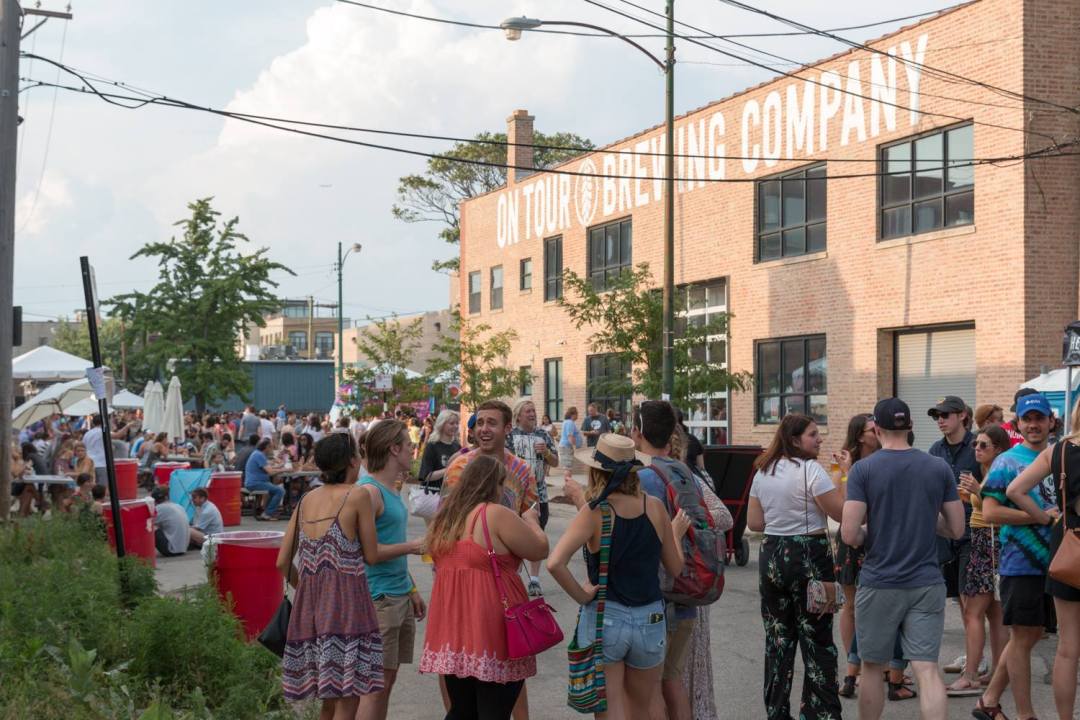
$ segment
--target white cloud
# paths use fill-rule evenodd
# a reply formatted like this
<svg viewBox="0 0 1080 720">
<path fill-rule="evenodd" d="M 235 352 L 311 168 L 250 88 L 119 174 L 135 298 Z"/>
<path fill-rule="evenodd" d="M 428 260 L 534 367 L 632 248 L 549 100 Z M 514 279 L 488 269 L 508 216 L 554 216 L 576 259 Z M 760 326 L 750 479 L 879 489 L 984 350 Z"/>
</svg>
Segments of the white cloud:
<svg viewBox="0 0 1080 720">
<path fill-rule="evenodd" d="M 37 185 L 21 194 L 16 201 L 15 226 L 19 234 L 28 237 L 39 235 L 46 227 L 55 214 L 71 206 L 72 198 L 66 178 L 53 171 L 46 171 Z"/>
</svg>

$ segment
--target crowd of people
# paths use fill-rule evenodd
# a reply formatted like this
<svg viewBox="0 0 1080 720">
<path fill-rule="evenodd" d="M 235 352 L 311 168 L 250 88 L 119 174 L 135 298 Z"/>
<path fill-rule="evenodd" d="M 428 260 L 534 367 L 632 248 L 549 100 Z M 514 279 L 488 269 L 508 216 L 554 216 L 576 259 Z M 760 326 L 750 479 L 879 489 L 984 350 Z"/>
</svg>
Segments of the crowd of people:
<svg viewBox="0 0 1080 720">
<path fill-rule="evenodd" d="M 772 443 L 758 459 L 748 507 L 748 528 L 764 533 L 759 561 L 762 616 L 766 636 L 765 705 L 767 718 L 792 718 L 789 699 L 797 646 L 801 650 L 805 668 L 799 716 L 810 719 L 840 718 L 842 697 L 858 696 L 858 714 L 861 719 L 881 718 L 886 695 L 891 702 L 918 698 L 922 718 L 945 720 L 948 696 L 975 696 L 972 716 L 980 720 L 1004 720 L 1003 692 L 1010 688 L 1019 720 L 1034 719 L 1031 691 L 1031 649 L 1050 632 L 1059 635 L 1052 675 L 1054 704 L 1061 720 L 1073 718 L 1080 653 L 1080 589 L 1047 574 L 1066 530 L 1076 527 L 1080 472 L 1080 407 L 1073 412 L 1072 434 L 1065 437 L 1045 395 L 1024 388 L 1016 394 L 1011 421 L 997 406 L 968 407 L 960 397 L 948 396 L 926 411 L 942 433 L 926 453 L 913 448 L 911 409 L 896 397 L 879 402 L 872 413 L 851 418 L 843 450 L 835 456 L 831 475 L 818 461 L 822 441 L 817 425 L 806 415 L 789 415 L 782 419 Z M 963 615 L 966 653 L 945 667 L 960 676 L 946 687 L 938 665 L 948 597 L 956 598 Z M 834 645 L 832 619 L 840 614 L 842 649 Z M 828 600 L 812 608 L 808 597 L 820 589 Z M 829 519 L 840 522 L 838 538 L 829 537 Z M 839 679 L 840 651 L 846 654 L 846 675 Z M 910 663 L 918 690 L 903 673 Z"/>
</svg>

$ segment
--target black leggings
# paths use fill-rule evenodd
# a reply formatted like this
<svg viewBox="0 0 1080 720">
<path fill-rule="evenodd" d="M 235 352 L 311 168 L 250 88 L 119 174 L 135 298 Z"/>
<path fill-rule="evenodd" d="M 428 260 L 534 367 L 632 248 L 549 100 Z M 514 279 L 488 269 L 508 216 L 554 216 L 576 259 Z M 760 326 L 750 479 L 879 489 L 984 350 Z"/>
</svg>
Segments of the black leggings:
<svg viewBox="0 0 1080 720">
<path fill-rule="evenodd" d="M 509 720 L 514 706 L 524 684 L 523 680 L 504 684 L 492 682 L 486 682 L 470 677 L 464 678 L 452 675 L 444 675 L 447 692 L 450 700 L 450 709 L 444 720 Z"/>
</svg>

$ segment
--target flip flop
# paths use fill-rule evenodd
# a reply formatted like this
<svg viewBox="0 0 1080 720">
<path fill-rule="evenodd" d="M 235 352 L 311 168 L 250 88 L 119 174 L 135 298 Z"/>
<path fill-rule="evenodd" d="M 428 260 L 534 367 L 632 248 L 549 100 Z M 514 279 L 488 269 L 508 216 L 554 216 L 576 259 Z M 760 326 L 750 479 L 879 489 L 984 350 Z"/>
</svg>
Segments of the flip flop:
<svg viewBox="0 0 1080 720">
<path fill-rule="evenodd" d="M 888 699 L 891 701 L 901 701 L 915 698 L 918 696 L 916 692 L 902 683 L 896 683 L 888 682 Z"/>
<path fill-rule="evenodd" d="M 984 692 L 981 684 L 975 683 L 965 677 L 961 676 L 946 688 L 948 697 L 960 697 L 980 695 Z"/>
<path fill-rule="evenodd" d="M 1000 704 L 991 706 L 985 705 L 981 696 L 972 712 L 972 716 L 978 720 L 1010 720 L 1003 712 Z"/>
</svg>

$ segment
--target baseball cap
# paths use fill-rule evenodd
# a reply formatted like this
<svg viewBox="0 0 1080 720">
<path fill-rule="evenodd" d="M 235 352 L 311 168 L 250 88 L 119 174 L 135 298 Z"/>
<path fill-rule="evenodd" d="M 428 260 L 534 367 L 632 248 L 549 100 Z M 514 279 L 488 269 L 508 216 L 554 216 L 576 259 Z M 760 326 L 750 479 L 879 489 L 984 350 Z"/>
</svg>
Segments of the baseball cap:
<svg viewBox="0 0 1080 720">
<path fill-rule="evenodd" d="M 927 411 L 927 416 L 934 417 L 940 413 L 951 413 L 964 412 L 966 409 L 966 405 L 960 397 L 956 396 L 946 396 L 938 401 L 936 405 Z"/>
<path fill-rule="evenodd" d="M 1047 417 L 1051 416 L 1052 412 L 1050 404 L 1047 398 L 1041 393 L 1035 392 L 1035 393 L 1024 395 L 1018 399 L 1016 412 L 1017 416 L 1021 418 L 1029 412 L 1037 412 Z"/>
<path fill-rule="evenodd" d="M 1021 387 L 1014 395 L 1014 401 L 1010 409 L 1012 412 L 1016 412 L 1017 408 L 1017 404 L 1020 398 L 1037 393 L 1038 391 L 1029 387 Z"/>
<path fill-rule="evenodd" d="M 471 430 L 474 429 L 475 425 L 477 421 L 477 413 L 474 412 L 467 420 L 467 428 Z"/>
<path fill-rule="evenodd" d="M 912 426 L 910 407 L 904 402 L 897 398 L 888 398 L 880 401 L 876 404 L 873 413 L 875 424 L 884 430 L 910 430 Z"/>
</svg>

